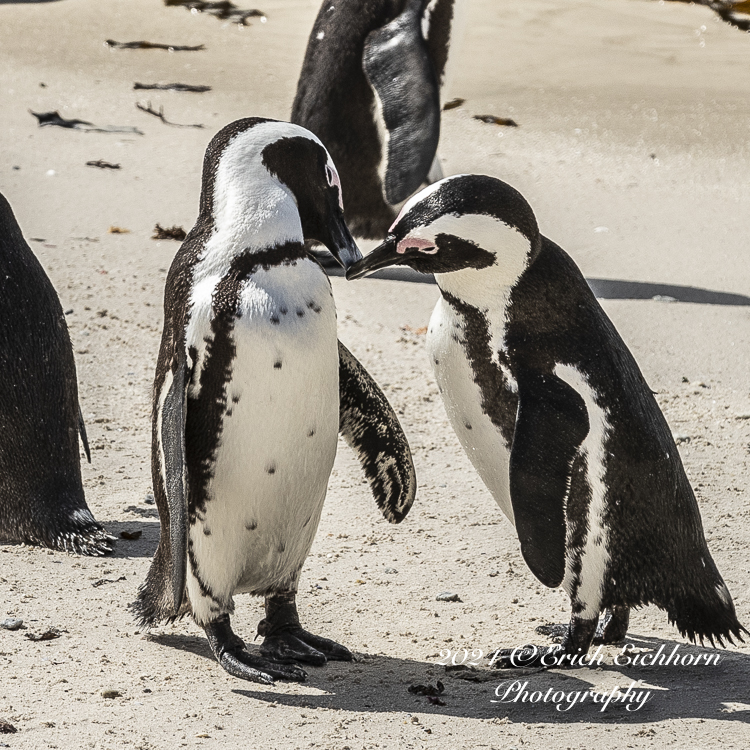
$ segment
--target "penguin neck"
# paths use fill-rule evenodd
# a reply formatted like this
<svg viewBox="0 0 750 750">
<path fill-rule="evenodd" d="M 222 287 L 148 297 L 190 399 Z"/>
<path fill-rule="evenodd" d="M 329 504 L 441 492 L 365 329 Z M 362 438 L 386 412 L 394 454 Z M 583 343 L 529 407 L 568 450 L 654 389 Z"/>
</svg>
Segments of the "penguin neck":
<svg viewBox="0 0 750 750">
<path fill-rule="evenodd" d="M 245 183 L 241 190 L 231 183 L 223 189 L 216 191 L 212 218 L 213 231 L 198 259 L 202 276 L 224 276 L 236 255 L 258 253 L 288 243 L 304 243 L 304 236 L 296 201 L 291 191 L 270 177 L 261 184 L 254 182 L 250 188 Z"/>
<path fill-rule="evenodd" d="M 490 340 L 493 364 L 500 365 L 499 351 L 505 351 L 505 337 L 511 293 L 528 267 L 530 246 L 526 237 L 506 226 L 500 234 L 489 235 L 482 238 L 481 247 L 495 254 L 496 260 L 493 265 L 479 269 L 471 268 L 435 275 L 436 282 L 444 299 L 459 315 L 464 316 L 463 304 L 475 308 L 485 323 Z"/>
<path fill-rule="evenodd" d="M 474 217 L 474 230 L 483 229 L 482 233 L 475 231 L 471 239 L 483 249 L 495 255 L 495 261 L 492 265 L 479 268 L 470 267 L 446 273 L 435 273 L 436 282 L 442 292 L 457 298 L 481 311 L 499 312 L 506 307 L 512 290 L 528 267 L 530 254 L 529 240 L 519 232 L 489 217 Z"/>
</svg>

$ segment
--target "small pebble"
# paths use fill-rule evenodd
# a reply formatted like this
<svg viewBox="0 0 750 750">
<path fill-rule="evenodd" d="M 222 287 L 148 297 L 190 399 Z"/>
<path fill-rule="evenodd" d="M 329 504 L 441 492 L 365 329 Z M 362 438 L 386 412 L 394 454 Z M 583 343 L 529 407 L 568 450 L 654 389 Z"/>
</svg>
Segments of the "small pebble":
<svg viewBox="0 0 750 750">
<path fill-rule="evenodd" d="M 155 502 L 154 495 L 151 493 L 147 493 L 145 497 L 144 501 L 146 504 L 153 505 Z"/>
<path fill-rule="evenodd" d="M 451 602 L 462 602 L 458 594 L 449 592 L 441 592 L 436 597 L 436 601 Z"/>
<path fill-rule="evenodd" d="M 103 698 L 108 699 L 112 699 L 122 697 L 122 693 L 118 690 L 112 689 L 104 689 L 101 694 Z"/>
<path fill-rule="evenodd" d="M 673 297 L 665 295 L 656 295 L 652 297 L 652 301 L 663 302 L 677 302 L 677 299 Z"/>
<path fill-rule="evenodd" d="M 0 628 L 11 631 L 15 631 L 20 629 L 23 625 L 23 620 L 19 619 L 9 618 L 0 623 Z"/>
<path fill-rule="evenodd" d="M 736 414 L 736 419 L 741 420 L 745 420 L 750 419 L 750 412 L 742 412 L 744 413 L 740 413 Z"/>
<path fill-rule="evenodd" d="M 684 434 L 674 434 L 673 436 L 674 440 L 677 445 L 684 443 L 688 443 L 691 442 L 691 436 Z"/>
<path fill-rule="evenodd" d="M 398 572 L 398 570 L 394 568 L 390 567 L 386 568 L 385 567 L 384 573 L 389 574 L 397 574 Z"/>
</svg>

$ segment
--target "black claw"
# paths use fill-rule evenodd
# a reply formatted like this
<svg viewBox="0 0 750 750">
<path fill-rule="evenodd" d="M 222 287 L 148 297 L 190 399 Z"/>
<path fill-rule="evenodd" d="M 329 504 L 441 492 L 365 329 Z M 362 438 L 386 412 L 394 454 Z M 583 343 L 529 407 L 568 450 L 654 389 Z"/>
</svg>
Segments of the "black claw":
<svg viewBox="0 0 750 750">
<path fill-rule="evenodd" d="M 306 681 L 307 673 L 296 664 L 285 664 L 248 651 L 243 641 L 232 631 L 228 614 L 204 626 L 211 649 L 221 666 L 230 674 L 241 679 L 266 684 L 273 684 L 275 679 L 280 679 L 301 682 Z"/>
</svg>

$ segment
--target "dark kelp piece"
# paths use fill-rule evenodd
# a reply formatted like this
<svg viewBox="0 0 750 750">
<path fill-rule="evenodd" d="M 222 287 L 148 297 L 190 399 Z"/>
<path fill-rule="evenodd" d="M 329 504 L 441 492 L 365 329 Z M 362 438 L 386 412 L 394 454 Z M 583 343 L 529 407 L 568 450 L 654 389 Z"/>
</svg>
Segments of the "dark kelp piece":
<svg viewBox="0 0 750 750">
<path fill-rule="evenodd" d="M 205 45 L 201 44 L 192 46 L 188 45 L 173 45 L 161 43 L 152 43 L 147 41 L 141 40 L 129 42 L 119 42 L 109 39 L 104 42 L 105 46 L 115 49 L 158 49 L 172 52 L 183 51 L 201 51 L 205 49 Z"/>
<path fill-rule="evenodd" d="M 212 90 L 212 86 L 202 85 L 195 85 L 179 83 L 155 84 L 147 84 L 135 82 L 133 86 L 133 90 L 153 90 L 170 91 L 185 92 L 204 93 Z"/>
<path fill-rule="evenodd" d="M 218 0 L 214 1 L 198 0 L 164 0 L 165 6 L 180 6 L 192 11 L 211 15 L 221 20 L 227 20 L 240 25 L 247 25 L 248 18 L 258 17 L 262 19 L 266 19 L 266 14 L 262 11 L 257 9 L 243 10 L 237 7 L 234 3 L 229 0 Z"/>
<path fill-rule="evenodd" d="M 196 128 L 200 129 L 204 128 L 204 124 L 179 124 L 168 121 L 164 115 L 163 110 L 163 106 L 160 106 L 159 111 L 153 109 L 150 102 L 146 104 L 136 103 L 136 108 L 159 119 L 165 124 L 173 127 L 190 128 Z"/>
<path fill-rule="evenodd" d="M 510 118 L 503 118 L 493 115 L 474 115 L 473 119 L 489 124 L 512 127 L 518 127 L 518 124 Z"/>
<path fill-rule="evenodd" d="M 155 240 L 171 240 L 184 241 L 187 235 L 184 229 L 179 226 L 174 226 L 166 228 L 157 223 L 153 231 L 154 232 L 151 238 Z"/>
<path fill-rule="evenodd" d="M 142 131 L 135 127 L 129 126 L 107 126 L 99 127 L 87 121 L 76 119 L 66 119 L 60 116 L 59 112 L 53 111 L 43 113 L 39 113 L 29 110 L 30 114 L 37 118 L 40 127 L 49 126 L 54 126 L 91 132 L 129 133 L 143 135 Z"/>
</svg>

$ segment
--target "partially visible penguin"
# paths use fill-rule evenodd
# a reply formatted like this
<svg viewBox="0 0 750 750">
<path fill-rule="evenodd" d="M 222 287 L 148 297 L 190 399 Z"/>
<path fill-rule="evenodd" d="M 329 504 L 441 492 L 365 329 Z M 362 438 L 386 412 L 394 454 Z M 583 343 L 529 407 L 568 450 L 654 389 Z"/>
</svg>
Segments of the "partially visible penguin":
<svg viewBox="0 0 750 750">
<path fill-rule="evenodd" d="M 472 463 L 517 532 L 525 561 L 538 579 L 549 588 L 562 584 L 571 601 L 571 622 L 562 628 L 562 645 L 497 653 L 496 663 L 506 666 L 566 665 L 574 656 L 586 653 L 593 639 L 612 644 L 626 637 L 630 608 L 654 603 L 664 610 L 686 638 L 722 642 L 747 631 L 737 620 L 731 596 L 708 550 L 696 501 L 669 428 L 635 360 L 595 298 L 578 268 L 563 250 L 539 233 L 534 213 L 523 197 L 507 184 L 488 176 L 464 175 L 445 179 L 410 198 L 379 248 L 348 270 L 347 278 L 358 278 L 384 266 L 405 264 L 421 272 L 434 272 L 441 294 L 430 321 L 427 347 L 449 419 Z"/>
<path fill-rule="evenodd" d="M 387 520 L 398 523 L 408 513 L 417 484 L 408 444 L 392 409 L 370 375 L 337 339 L 335 307 L 330 282 L 320 265 L 305 252 L 306 239 L 322 242 L 346 268 L 361 256 L 344 222 L 341 186 L 334 164 L 320 141 L 309 131 L 289 123 L 250 117 L 228 125 L 213 138 L 205 154 L 199 218 L 175 257 L 166 281 L 163 336 L 157 364 L 153 396 L 152 475 L 162 534 L 149 574 L 133 608 L 145 626 L 189 613 L 205 631 L 216 659 L 230 675 L 268 683 L 275 678 L 304 680 L 307 674 L 295 662 L 323 665 L 328 659 L 348 660 L 353 657 L 346 647 L 302 629 L 295 599 L 300 573 L 316 533 L 340 431 L 360 458 L 377 503 Z M 251 652 L 229 626 L 235 592 L 265 596 L 266 615 L 257 628 L 264 639 L 259 652 Z"/>
<path fill-rule="evenodd" d="M 290 120 L 314 132 L 327 147 L 340 172 L 346 202 L 345 218 L 354 235 L 372 239 L 381 239 L 396 216 L 398 206 L 423 184 L 442 177 L 436 152 L 440 133 L 440 87 L 445 76 L 455 8 L 463 0 L 324 0 L 310 35 Z"/>
<path fill-rule="evenodd" d="M 95 519 L 86 504 L 80 468 L 79 433 L 88 459 L 90 455 L 79 404 L 74 356 L 62 308 L 54 287 L 23 237 L 9 203 L 0 194 L 0 540 L 32 544 L 89 555 L 100 555 L 111 552 L 110 537 Z"/>
</svg>

